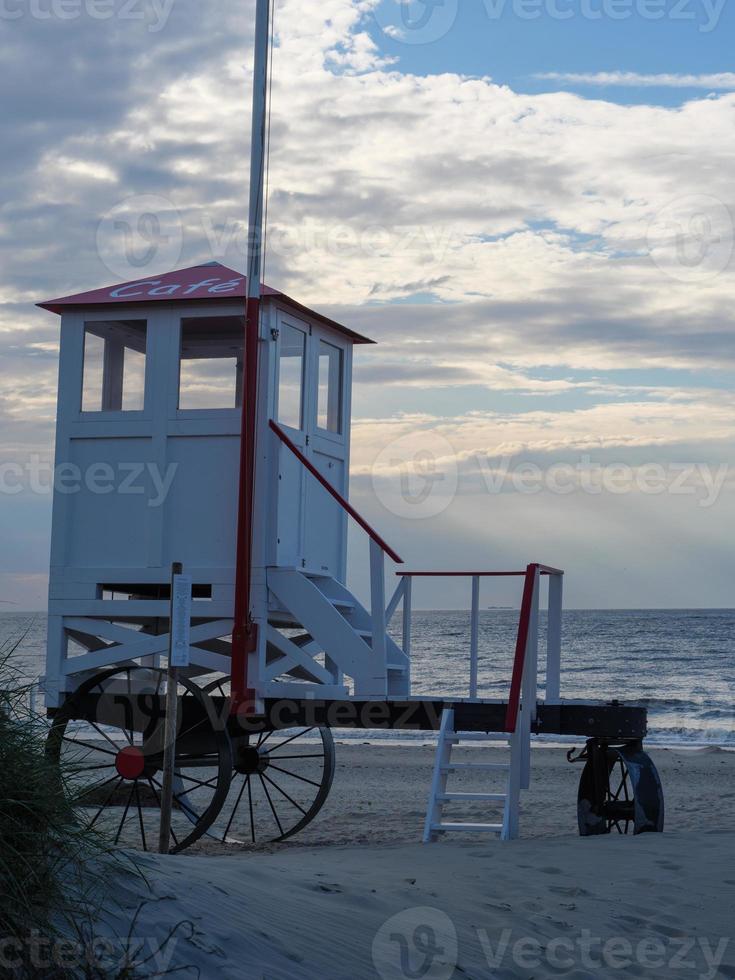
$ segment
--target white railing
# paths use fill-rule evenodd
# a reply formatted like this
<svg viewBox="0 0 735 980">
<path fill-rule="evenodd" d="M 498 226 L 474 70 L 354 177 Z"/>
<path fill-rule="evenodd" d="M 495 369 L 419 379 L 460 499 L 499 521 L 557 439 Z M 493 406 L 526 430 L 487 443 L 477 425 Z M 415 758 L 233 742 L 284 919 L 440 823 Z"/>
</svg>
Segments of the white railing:
<svg viewBox="0 0 735 980">
<path fill-rule="evenodd" d="M 469 648 L 469 697 L 475 699 L 479 693 L 479 655 L 480 587 L 483 578 L 524 577 L 524 597 L 520 615 L 513 680 L 509 701 L 509 721 L 514 720 L 517 713 L 517 702 L 522 696 L 535 705 L 537 682 L 540 608 L 540 578 L 549 577 L 546 647 L 546 677 L 545 700 L 550 703 L 560 700 L 563 591 L 563 571 L 535 563 L 524 571 L 500 572 L 398 572 L 399 584 L 386 610 L 385 621 L 388 626 L 402 604 L 403 620 L 403 650 L 410 659 L 411 651 L 412 583 L 415 578 L 470 578 L 472 587 L 470 615 Z"/>
</svg>

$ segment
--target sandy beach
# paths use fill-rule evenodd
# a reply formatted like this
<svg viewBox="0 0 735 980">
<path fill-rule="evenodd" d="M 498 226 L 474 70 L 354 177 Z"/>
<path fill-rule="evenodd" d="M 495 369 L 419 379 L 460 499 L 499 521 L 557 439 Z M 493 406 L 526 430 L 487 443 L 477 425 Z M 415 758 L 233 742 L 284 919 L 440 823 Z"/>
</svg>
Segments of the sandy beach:
<svg viewBox="0 0 735 980">
<path fill-rule="evenodd" d="M 732 833 L 735 755 L 716 750 L 655 750 L 667 796 L 667 831 L 660 836 L 577 838 L 574 805 L 579 768 L 567 764 L 564 749 L 541 748 L 534 751 L 534 782 L 525 800 L 521 840 L 506 845 L 493 838 L 454 838 L 426 848 L 419 841 L 432 755 L 431 748 L 341 744 L 333 793 L 317 821 L 292 842 L 253 851 L 200 845 L 180 857 L 143 856 L 151 890 L 132 884 L 118 894 L 129 918 L 144 900 L 135 933 L 158 943 L 177 923 L 190 922 L 196 933 L 188 939 L 186 925 L 162 955 L 172 957 L 169 966 L 199 968 L 201 976 L 261 980 L 334 980 L 418 977 L 440 978 L 643 977 L 735 977 L 735 944 L 732 911 L 735 894 L 735 837 Z M 120 916 L 110 926 L 120 930 Z"/>
<path fill-rule="evenodd" d="M 337 769 L 330 794 L 318 818 L 290 841 L 276 846 L 278 851 L 328 845 L 390 845 L 420 843 L 435 751 L 431 743 L 401 746 L 344 742 L 337 744 Z M 701 833 L 730 832 L 735 814 L 735 754 L 714 747 L 690 750 L 649 749 L 662 778 L 665 794 L 667 831 Z M 566 748 L 538 747 L 533 752 L 531 790 L 522 794 L 521 835 L 527 838 L 577 835 L 576 794 L 582 766 L 567 763 Z M 507 759 L 507 749 L 481 748 L 464 747 L 455 751 L 457 762 L 481 751 L 484 761 Z M 471 819 L 487 819 L 488 812 L 475 805 L 462 804 L 461 813 Z M 231 853 L 231 849 L 218 844 L 200 843 L 193 846 L 192 852 Z M 476 788 L 470 781 L 479 777 L 454 775 L 453 787 L 461 791 Z"/>
</svg>

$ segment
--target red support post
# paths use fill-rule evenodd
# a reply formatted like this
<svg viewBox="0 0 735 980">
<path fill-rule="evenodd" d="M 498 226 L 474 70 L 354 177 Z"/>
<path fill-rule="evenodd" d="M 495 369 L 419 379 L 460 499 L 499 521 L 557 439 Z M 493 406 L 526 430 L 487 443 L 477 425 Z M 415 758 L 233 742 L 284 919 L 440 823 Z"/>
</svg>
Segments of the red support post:
<svg viewBox="0 0 735 980">
<path fill-rule="evenodd" d="M 258 342 L 260 311 L 260 300 L 251 296 L 247 302 L 246 313 L 242 415 L 241 432 L 239 491 L 238 500 L 234 622 L 232 643 L 231 712 L 249 711 L 254 699 L 254 692 L 248 687 L 248 656 L 257 649 L 257 627 L 251 617 L 252 556 L 254 509 L 255 453 L 257 414 Z"/>
<path fill-rule="evenodd" d="M 523 678 L 533 605 L 534 593 L 536 581 L 536 573 L 540 566 L 536 562 L 528 566 L 526 571 L 522 601 L 511 685 L 505 723 L 505 732 L 510 733 L 515 732 L 518 718 Z"/>
</svg>

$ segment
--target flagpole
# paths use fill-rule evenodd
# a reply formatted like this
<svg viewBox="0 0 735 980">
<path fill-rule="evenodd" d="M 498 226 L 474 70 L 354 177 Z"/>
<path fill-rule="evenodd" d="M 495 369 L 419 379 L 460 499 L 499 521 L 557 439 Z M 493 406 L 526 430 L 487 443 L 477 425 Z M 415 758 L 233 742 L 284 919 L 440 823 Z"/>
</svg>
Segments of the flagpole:
<svg viewBox="0 0 735 980">
<path fill-rule="evenodd" d="M 270 33 L 270 0 L 256 0 L 255 53 L 254 62 L 250 178 L 249 220 L 247 244 L 247 289 L 240 459 L 235 588 L 235 605 L 232 644 L 232 711 L 247 710 L 253 702 L 253 692 L 248 685 L 248 656 L 257 649 L 257 627 L 252 617 L 252 553 L 254 514 L 255 446 L 257 423 L 257 367 L 261 290 L 267 107 Z"/>
</svg>

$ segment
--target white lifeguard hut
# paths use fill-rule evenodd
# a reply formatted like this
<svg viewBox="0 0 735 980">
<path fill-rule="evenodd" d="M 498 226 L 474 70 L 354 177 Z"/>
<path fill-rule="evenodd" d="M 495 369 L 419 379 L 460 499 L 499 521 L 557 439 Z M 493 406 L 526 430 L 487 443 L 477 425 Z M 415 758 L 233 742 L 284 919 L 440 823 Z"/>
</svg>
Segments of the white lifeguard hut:
<svg viewBox="0 0 735 980">
<path fill-rule="evenodd" d="M 180 561 L 194 581 L 190 676 L 233 672 L 231 654 L 237 578 L 238 488 L 242 477 L 252 495 L 251 618 L 258 629 L 247 662 L 247 688 L 255 698 L 307 696 L 310 686 L 322 697 L 408 695 L 408 656 L 387 636 L 383 554 L 398 557 L 348 506 L 352 347 L 372 341 L 268 287 L 262 287 L 255 384 L 246 371 L 244 306 L 247 289 L 245 276 L 216 262 L 41 303 L 43 308 L 62 315 L 46 686 L 48 704 L 57 705 L 95 670 L 124 663 L 155 665 L 167 649 L 171 565 Z M 369 611 L 349 591 L 346 580 L 347 519 L 352 512 L 371 535 L 373 600 Z M 255 472 L 241 470 L 241 435 L 246 418 L 252 418 L 255 434 Z"/>
<path fill-rule="evenodd" d="M 62 319 L 45 693 L 51 724 L 46 753 L 59 762 L 72 749 L 80 792 L 75 801 L 95 822 L 107 812 L 121 841 L 133 804 L 144 850 L 152 816 L 160 812 L 160 847 L 182 850 L 205 835 L 230 844 L 243 806 L 247 840 L 286 840 L 313 820 L 326 800 L 335 774 L 332 726 L 440 732 L 423 840 L 454 832 L 488 832 L 509 839 L 518 835 L 520 792 L 529 786 L 531 733 L 587 735 L 578 803 L 580 833 L 641 832 L 663 828 L 663 796 L 655 768 L 641 749 L 646 709 L 619 703 L 565 702 L 560 697 L 562 571 L 536 562 L 514 571 L 402 571 L 390 598 L 386 595 L 385 561 L 402 559 L 348 503 L 352 352 L 370 340 L 261 283 L 270 33 L 270 0 L 257 0 L 247 277 L 215 262 L 41 303 Z M 469 698 L 410 696 L 411 590 L 415 577 L 453 575 L 471 580 Z M 507 699 L 481 697 L 479 683 L 480 581 L 511 575 L 524 583 Z M 172 568 L 180 562 L 193 583 L 186 667 L 171 669 Z M 348 519 L 356 522 L 370 540 L 370 600 L 364 606 L 348 588 L 346 560 Z M 509 760 L 452 762 L 452 750 L 465 741 L 506 745 Z M 549 579 L 544 701 L 538 698 L 540 595 L 542 580 Z M 443 807 L 460 802 L 481 809 L 483 818 L 447 822 Z M 482 780 L 477 791 L 449 790 L 448 778 L 454 773 Z M 388 624 L 402 606 L 401 646 L 388 635 Z M 488 823 L 485 808 L 501 808 L 502 817 Z M 164 767 L 169 775 L 166 809 L 162 805 Z M 484 782 L 494 772 L 501 782 L 495 790 Z"/>
</svg>

